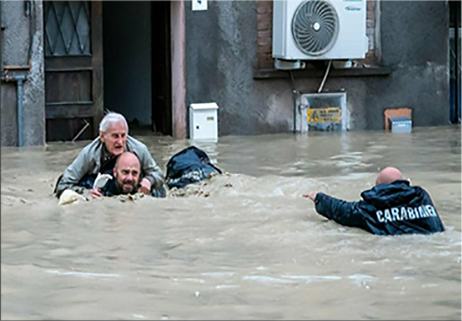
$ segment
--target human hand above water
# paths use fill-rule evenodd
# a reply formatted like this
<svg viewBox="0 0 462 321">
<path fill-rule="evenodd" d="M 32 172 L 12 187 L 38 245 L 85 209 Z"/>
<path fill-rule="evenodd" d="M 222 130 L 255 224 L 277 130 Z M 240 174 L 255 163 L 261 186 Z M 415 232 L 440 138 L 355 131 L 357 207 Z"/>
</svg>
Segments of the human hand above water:
<svg viewBox="0 0 462 321">
<path fill-rule="evenodd" d="M 101 189 L 91 189 L 90 191 L 89 189 L 89 194 L 94 198 L 99 198 L 103 196 L 101 192 Z"/>
<path fill-rule="evenodd" d="M 314 203 L 317 194 L 316 192 L 312 192 L 310 193 L 301 195 L 305 198 L 308 198 L 312 200 Z"/>
<path fill-rule="evenodd" d="M 151 184 L 149 180 L 145 178 L 143 178 L 140 183 L 140 186 L 138 190 L 138 193 L 142 193 L 148 195 L 151 191 Z"/>
</svg>

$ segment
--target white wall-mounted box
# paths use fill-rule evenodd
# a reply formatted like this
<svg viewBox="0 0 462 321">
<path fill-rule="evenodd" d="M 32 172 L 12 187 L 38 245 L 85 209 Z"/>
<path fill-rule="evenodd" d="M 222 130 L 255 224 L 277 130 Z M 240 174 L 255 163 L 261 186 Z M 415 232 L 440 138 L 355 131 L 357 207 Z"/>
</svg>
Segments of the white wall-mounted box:
<svg viewBox="0 0 462 321">
<path fill-rule="evenodd" d="M 207 0 L 193 0 L 192 3 L 192 11 L 206 11 L 207 9 Z"/>
<path fill-rule="evenodd" d="M 191 104 L 189 111 L 190 139 L 195 140 L 218 140 L 218 105 L 215 103 L 201 103 L 197 104 Z"/>
</svg>

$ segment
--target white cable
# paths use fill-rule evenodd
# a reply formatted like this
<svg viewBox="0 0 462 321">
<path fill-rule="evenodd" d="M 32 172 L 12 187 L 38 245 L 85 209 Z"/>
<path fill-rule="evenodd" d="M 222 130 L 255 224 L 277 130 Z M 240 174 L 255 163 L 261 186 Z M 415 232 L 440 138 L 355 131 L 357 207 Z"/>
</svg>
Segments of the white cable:
<svg viewBox="0 0 462 321">
<path fill-rule="evenodd" d="M 329 60 L 328 66 L 325 74 L 323 79 L 317 92 L 319 93 L 321 92 L 323 88 L 329 72 L 331 66 L 332 60 Z"/>
</svg>

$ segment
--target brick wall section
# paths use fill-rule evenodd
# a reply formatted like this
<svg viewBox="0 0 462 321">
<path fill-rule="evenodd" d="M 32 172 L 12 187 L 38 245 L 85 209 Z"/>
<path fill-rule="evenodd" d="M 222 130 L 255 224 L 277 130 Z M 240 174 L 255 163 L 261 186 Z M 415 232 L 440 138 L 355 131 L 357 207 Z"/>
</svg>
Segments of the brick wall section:
<svg viewBox="0 0 462 321">
<path fill-rule="evenodd" d="M 366 58 L 363 63 L 376 65 L 378 60 L 377 58 L 377 54 L 375 46 L 376 19 L 377 0 L 367 0 L 367 5 L 366 28 L 366 34 L 369 40 L 368 52 L 366 54 Z"/>
<path fill-rule="evenodd" d="M 272 57 L 272 39 L 273 1 L 257 1 L 258 40 L 257 61 L 258 69 L 270 69 L 274 68 L 274 61 Z M 366 55 L 366 59 L 362 62 L 366 64 L 376 64 L 377 62 L 375 43 L 376 12 L 377 6 L 377 0 L 367 0 L 366 34 L 369 39 L 369 50 Z"/>
<path fill-rule="evenodd" d="M 274 65 L 274 61 L 272 57 L 272 32 L 273 10 L 273 1 L 257 1 L 257 7 L 258 35 L 258 47 L 257 51 L 258 59 L 257 57 L 258 65 L 257 63 L 259 69 L 271 69 Z"/>
</svg>

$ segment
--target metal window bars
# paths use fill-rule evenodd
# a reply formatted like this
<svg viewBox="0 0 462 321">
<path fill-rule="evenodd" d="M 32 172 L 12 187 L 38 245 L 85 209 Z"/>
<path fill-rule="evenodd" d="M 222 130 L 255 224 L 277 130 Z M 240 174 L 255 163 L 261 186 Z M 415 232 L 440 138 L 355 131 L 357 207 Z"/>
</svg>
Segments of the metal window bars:
<svg viewBox="0 0 462 321">
<path fill-rule="evenodd" d="M 90 23 L 91 19 L 90 10 L 90 5 L 89 1 L 44 1 L 45 27 L 45 57 L 73 56 L 86 56 L 91 55 L 90 36 Z"/>
</svg>

